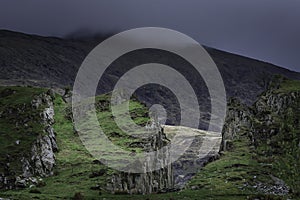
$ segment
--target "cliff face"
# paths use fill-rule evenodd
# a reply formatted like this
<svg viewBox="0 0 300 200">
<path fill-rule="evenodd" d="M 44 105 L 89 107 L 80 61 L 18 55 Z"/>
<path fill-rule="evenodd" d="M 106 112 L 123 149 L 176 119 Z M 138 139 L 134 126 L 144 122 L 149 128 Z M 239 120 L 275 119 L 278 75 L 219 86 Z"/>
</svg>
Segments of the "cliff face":
<svg viewBox="0 0 300 200">
<path fill-rule="evenodd" d="M 223 137 L 221 149 L 224 151 L 231 151 L 233 144 L 233 140 L 237 140 L 245 135 L 249 141 L 249 147 L 255 158 L 262 166 L 271 166 L 265 173 L 269 175 L 271 181 L 268 183 L 261 181 L 257 181 L 254 186 L 258 191 L 269 194 L 286 195 L 290 193 L 298 194 L 300 180 L 299 173 L 300 161 L 299 163 L 300 153 L 300 133 L 299 129 L 300 125 L 299 121 L 300 113 L 300 91 L 299 82 L 288 80 L 284 78 L 277 78 L 270 86 L 270 88 L 260 96 L 256 102 L 250 108 L 236 100 L 231 100 L 228 109 L 226 124 L 223 130 Z"/>
<path fill-rule="evenodd" d="M 24 156 L 22 159 L 23 177 L 29 177 L 35 175 L 43 177 L 53 175 L 53 169 L 55 165 L 55 156 L 54 152 L 58 152 L 58 147 L 57 147 L 55 134 L 52 126 L 54 123 L 54 108 L 53 104 L 52 97 L 47 94 L 41 94 L 34 99 L 31 103 L 33 108 L 37 109 L 42 106 L 45 107 L 41 113 L 40 113 L 42 125 L 44 126 L 44 134 L 39 135 L 35 142 L 33 144 L 31 150 L 31 154 L 28 160 Z"/>
<path fill-rule="evenodd" d="M 9 103 L 2 107 L 1 112 L 1 116 L 2 122 L 9 120 L 10 125 L 9 129 L 5 129 L 3 126 L 1 131 L 7 131 L 2 133 L 1 137 L 8 137 L 6 140 L 7 145 L 2 146 L 2 156 L 6 156 L 1 160 L 2 168 L 1 166 L 0 188 L 8 189 L 29 187 L 31 185 L 38 185 L 43 181 L 40 178 L 53 175 L 53 171 L 55 164 L 55 153 L 58 149 L 56 142 L 56 137 L 52 126 L 54 123 L 54 111 L 53 102 L 54 94 L 51 90 L 34 96 L 32 101 L 29 102 L 30 98 L 24 100 L 23 104 L 11 105 L 14 103 Z M 2 97 L 2 106 L 4 100 L 10 97 L 14 98 L 13 95 L 18 95 L 19 90 L 9 89 L 5 89 L 1 91 Z M 30 96 L 31 89 L 23 89 L 30 93 L 26 95 Z"/>
<path fill-rule="evenodd" d="M 149 139 L 144 141 L 142 146 L 148 146 L 148 148 L 143 150 L 152 151 L 159 149 L 168 144 L 168 142 L 176 142 L 172 140 L 175 134 L 182 131 L 186 137 L 193 137 L 194 139 L 189 148 L 175 161 L 170 165 L 163 167 L 159 170 L 152 172 L 148 172 L 143 174 L 125 173 L 124 172 L 115 174 L 109 179 L 110 183 L 107 184 L 107 189 L 113 193 L 122 194 L 145 194 L 169 192 L 183 189 L 188 181 L 192 179 L 196 173 L 208 163 L 218 158 L 220 149 L 221 137 L 219 133 L 204 131 L 187 127 L 173 126 L 163 126 L 163 128 L 158 127 L 157 130 L 159 130 L 157 135 Z M 164 155 L 157 154 L 153 162 L 158 163 L 162 166 L 167 162 L 167 156 L 171 153 L 166 151 Z M 147 172 L 147 166 L 153 165 L 153 163 L 144 163 L 142 164 Z M 176 146 L 185 145 L 180 143 L 172 143 Z"/>
<path fill-rule="evenodd" d="M 172 191 L 174 187 L 174 181 L 172 165 L 166 165 L 170 155 L 170 152 L 168 150 L 162 154 L 156 153 L 155 158 L 151 161 L 147 161 L 144 163 L 137 163 L 144 168 L 145 173 L 135 173 L 119 172 L 113 175 L 110 179 L 110 183 L 107 184 L 107 189 L 115 194 L 148 194 L 162 192 Z M 163 129 L 157 121 L 156 123 L 152 123 L 151 128 L 157 132 L 154 136 L 149 138 L 138 144 L 144 146 L 143 150 L 149 152 L 158 150 L 167 145 L 169 141 L 166 136 Z M 161 169 L 151 172 L 146 172 L 149 171 L 149 167 L 154 165 L 157 166 L 161 166 Z M 149 163 L 153 161 L 155 163 Z"/>
<path fill-rule="evenodd" d="M 278 80 L 279 82 L 272 86 L 258 98 L 256 102 L 252 106 L 248 106 L 242 103 L 238 100 L 234 98 L 230 99 L 227 113 L 226 122 L 223 129 L 223 135 L 222 150 L 226 150 L 226 142 L 238 137 L 238 133 L 245 132 L 251 137 L 253 143 L 260 140 L 262 135 L 269 133 L 270 137 L 274 132 L 278 133 L 281 129 L 280 124 L 285 122 L 284 118 L 288 116 L 295 118 L 298 116 L 291 116 L 292 113 L 297 114 L 299 109 L 297 107 L 299 103 L 300 91 L 298 90 L 285 91 L 280 87 L 284 87 L 285 81 L 291 81 L 285 79 L 283 80 Z M 297 124 L 292 123 L 291 126 L 297 126 Z"/>
<path fill-rule="evenodd" d="M 221 150 L 225 151 L 229 149 L 232 143 L 232 140 L 238 137 L 240 132 L 241 132 L 246 129 L 251 129 L 252 125 L 252 123 L 251 119 L 253 114 L 251 108 L 244 104 L 243 104 L 238 100 L 234 98 L 229 99 L 227 114 L 222 133 L 222 137 Z M 251 134 L 251 131 L 248 133 Z"/>
<path fill-rule="evenodd" d="M 193 141 L 186 151 L 175 161 L 172 163 L 174 180 L 174 188 L 179 190 L 184 188 L 187 182 L 191 180 L 199 170 L 203 168 L 206 164 L 218 158 L 219 154 L 221 139 L 221 135 L 215 132 L 211 132 L 180 126 L 164 126 L 164 130 L 168 138 L 173 142 L 172 137 L 179 132 L 183 132 L 186 140 L 190 137 L 194 138 Z M 179 143 L 173 143 L 177 146 L 182 146 L 185 144 Z"/>
</svg>

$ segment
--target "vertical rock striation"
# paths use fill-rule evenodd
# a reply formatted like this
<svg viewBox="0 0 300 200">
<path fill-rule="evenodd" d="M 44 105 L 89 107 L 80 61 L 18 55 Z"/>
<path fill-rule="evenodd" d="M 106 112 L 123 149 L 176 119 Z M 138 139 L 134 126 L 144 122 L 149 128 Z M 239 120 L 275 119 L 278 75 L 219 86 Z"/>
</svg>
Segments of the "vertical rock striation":
<svg viewBox="0 0 300 200">
<path fill-rule="evenodd" d="M 44 112 L 40 113 L 42 125 L 44 126 L 44 133 L 38 135 L 37 139 L 33 144 L 31 149 L 31 153 L 30 157 L 26 158 L 23 157 L 22 161 L 23 165 L 23 176 L 26 177 L 33 176 L 37 176 L 46 177 L 53 174 L 53 169 L 55 165 L 55 156 L 54 152 L 58 151 L 55 134 L 52 126 L 54 123 L 54 117 L 53 96 L 49 95 L 50 93 L 49 91 L 48 94 L 42 94 L 35 98 L 31 103 L 33 108 L 37 109 L 42 106 L 44 107 L 43 111 Z"/>
<path fill-rule="evenodd" d="M 166 192 L 172 190 L 174 186 L 173 179 L 172 165 L 167 165 L 167 157 L 171 154 L 168 152 L 164 152 L 162 156 L 157 152 L 154 160 L 135 164 L 141 165 L 146 173 L 136 173 L 120 172 L 113 175 L 112 176 L 107 185 L 108 190 L 115 194 L 120 194 L 124 193 L 129 194 L 148 194 L 153 193 Z M 152 128 L 157 130 L 157 134 L 154 135 L 148 139 L 143 141 L 144 151 L 155 151 L 162 148 L 169 142 L 163 130 L 158 123 L 153 123 Z M 161 169 L 152 172 L 148 172 L 152 165 L 161 166 Z"/>
<path fill-rule="evenodd" d="M 56 141 L 55 133 L 52 126 L 54 123 L 54 108 L 53 104 L 54 94 L 50 89 L 47 93 L 43 93 L 35 97 L 30 104 L 22 106 L 16 109 L 8 108 L 5 112 L 6 116 L 15 115 L 22 115 L 22 117 L 16 118 L 14 122 L 19 129 L 30 126 L 26 123 L 33 122 L 38 124 L 39 133 L 29 135 L 32 139 L 31 147 L 27 150 L 20 152 L 16 155 L 13 155 L 9 152 L 5 163 L 6 167 L 0 173 L 0 188 L 6 189 L 23 188 L 33 185 L 39 184 L 42 180 L 41 178 L 53 175 L 53 172 L 55 164 L 55 153 L 58 149 Z M 15 145 L 24 145 L 24 141 L 17 140 Z M 28 148 L 28 146 L 24 146 L 24 148 Z M 25 120 L 23 115 L 26 115 Z"/>
</svg>

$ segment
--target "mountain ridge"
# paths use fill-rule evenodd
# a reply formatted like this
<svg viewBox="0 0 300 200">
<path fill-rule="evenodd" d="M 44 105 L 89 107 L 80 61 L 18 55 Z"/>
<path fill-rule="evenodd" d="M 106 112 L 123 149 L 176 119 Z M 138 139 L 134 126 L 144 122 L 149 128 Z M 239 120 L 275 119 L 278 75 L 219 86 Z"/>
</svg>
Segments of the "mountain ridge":
<svg viewBox="0 0 300 200">
<path fill-rule="evenodd" d="M 44 36 L 32 33 L 28 33 L 22 32 L 6 29 L 0 29 L 0 34 L 3 33 L 7 33 L 13 35 L 19 35 L 42 38 L 62 40 L 73 41 L 84 42 L 97 40 L 93 42 L 99 43 L 109 37 L 114 35 L 114 33 L 104 33 L 94 34 L 93 33 L 91 37 L 88 36 L 80 37 L 75 36 L 75 37 L 66 36 L 62 37 L 56 36 Z M 224 53 L 234 55 L 255 61 L 257 61 L 268 65 L 272 65 L 276 67 L 282 68 L 289 71 L 293 73 L 300 73 L 300 72 L 293 70 L 287 68 L 282 66 L 277 65 L 271 62 L 258 59 L 244 55 L 233 52 L 231 52 L 213 47 L 207 45 L 201 44 L 206 50 L 210 50 L 209 49 L 218 51 Z"/>
<path fill-rule="evenodd" d="M 40 51 L 42 49 L 46 50 L 50 49 L 57 50 L 59 47 L 64 48 L 69 51 L 76 51 L 73 53 L 78 53 L 77 55 L 71 58 L 75 58 L 80 57 L 76 60 L 76 63 L 68 63 L 73 65 L 78 69 L 81 63 L 85 57 L 94 47 L 108 37 L 106 35 L 101 38 L 101 36 L 94 38 L 84 40 L 80 39 L 68 39 L 57 37 L 48 36 L 48 37 L 41 36 L 34 34 L 29 34 L 7 30 L 0 30 L 0 48 L 3 48 L 0 52 L 2 62 L 0 66 L 3 70 L 8 67 L 5 63 L 10 61 L 6 56 L 3 51 L 6 50 L 14 50 L 14 52 L 10 52 L 8 55 L 20 56 L 16 59 L 22 59 L 24 65 L 33 65 L 33 67 L 39 67 L 37 63 L 33 63 L 29 61 L 24 60 L 24 55 L 20 49 L 20 48 L 24 47 L 29 48 L 23 50 L 29 50 L 33 53 L 37 53 L 38 50 L 41 55 L 45 55 L 45 53 L 52 53 Z M 235 57 L 243 60 L 247 60 L 252 62 L 257 63 L 268 68 L 273 68 L 277 71 L 286 74 L 290 78 L 296 79 L 300 79 L 300 73 L 263 61 L 243 56 L 202 45 L 212 57 L 215 62 L 227 60 L 229 56 L 230 57 Z M 36 42 L 41 42 L 40 44 L 47 43 L 49 44 L 39 49 L 32 48 L 39 44 Z M 1 79 L 6 80 L 10 78 L 8 73 L 2 73 Z M 68 58 L 70 55 L 66 54 L 65 55 L 63 51 L 55 53 L 62 53 L 61 55 Z M 57 81 L 59 84 L 66 85 L 63 82 Z M 59 46 L 58 42 L 62 42 L 63 44 Z M 25 80 L 30 78 L 25 76 Z M 66 61 L 61 58 L 62 62 Z M 51 66 L 51 62 L 47 65 Z M 35 73 L 32 69 L 31 73 Z M 18 76 L 17 72 L 13 72 Z M 70 85 L 70 81 L 66 83 Z M 12 41 L 14 40 L 20 40 L 18 41 Z M 8 75 L 6 78 L 5 75 Z"/>
<path fill-rule="evenodd" d="M 55 88 L 59 88 L 72 87 L 78 70 L 82 62 L 92 49 L 105 38 L 98 38 L 84 41 L 84 40 L 65 39 L 52 37 L 44 37 L 8 31 L 0 31 L 0 68 L 2 72 L 0 75 L 0 85 L 28 85 L 40 87 Z M 257 96 L 267 88 L 270 81 L 274 75 L 279 74 L 287 77 L 287 78 L 300 80 L 300 73 L 295 72 L 264 62 L 206 47 L 205 48 L 216 64 L 219 70 L 224 82 L 227 98 L 233 97 L 237 97 L 244 103 L 250 105 L 256 100 Z M 139 65 L 153 62 L 167 65 L 172 67 L 185 76 L 195 91 L 199 102 L 201 102 L 200 108 L 203 118 L 200 123 L 199 128 L 206 130 L 208 125 L 210 108 L 209 92 L 203 79 L 187 61 L 178 56 L 165 51 L 150 49 L 143 49 L 134 52 L 130 52 L 120 57 L 111 64 L 106 72 L 101 78 L 98 84 L 97 94 L 103 94 L 112 91 L 118 79 L 129 70 Z M 180 121 L 178 105 L 176 98 L 172 92 L 166 88 L 160 87 L 156 85 L 147 85 L 138 89 L 135 93 L 139 100 L 144 103 L 149 107 L 154 104 L 164 105 L 169 113 L 174 113 L 168 115 L 167 124 L 174 125 L 178 125 Z"/>
</svg>

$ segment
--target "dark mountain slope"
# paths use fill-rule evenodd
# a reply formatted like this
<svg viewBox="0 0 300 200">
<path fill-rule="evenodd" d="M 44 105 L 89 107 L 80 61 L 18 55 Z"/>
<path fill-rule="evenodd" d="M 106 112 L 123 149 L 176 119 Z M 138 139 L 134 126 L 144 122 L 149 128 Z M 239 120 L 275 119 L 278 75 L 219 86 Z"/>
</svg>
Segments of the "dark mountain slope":
<svg viewBox="0 0 300 200">
<path fill-rule="evenodd" d="M 291 79 L 300 79 L 300 73 L 294 72 L 284 68 L 268 63 L 252 59 L 242 56 L 237 55 L 222 51 L 206 47 L 206 49 L 213 59 L 217 65 L 222 75 L 223 79 L 225 83 L 226 91 L 228 96 L 232 96 L 239 97 L 243 101 L 249 103 L 255 100 L 257 95 L 266 89 L 273 75 L 280 74 L 285 76 Z"/>
<path fill-rule="evenodd" d="M 105 38 L 100 38 L 88 40 L 73 40 L 50 37 L 44 37 L 2 30 L 0 33 L 0 67 L 1 71 L 0 78 L 2 82 L 14 82 L 19 83 L 40 82 L 36 84 L 67 86 L 72 86 L 77 70 L 87 54 L 100 42 Z M 267 79 L 269 74 L 280 74 L 292 79 L 300 79 L 300 74 L 271 64 L 221 51 L 207 47 L 205 47 L 217 65 L 222 75 L 225 82 L 227 93 L 231 96 L 236 96 L 246 101 L 255 99 L 256 95 L 262 91 L 264 86 L 261 79 Z M 132 57 L 126 62 L 135 62 Z M 168 57 L 164 59 L 168 60 Z"/>
<path fill-rule="evenodd" d="M 0 81 L 0 85 L 32 85 L 46 87 L 57 87 L 62 88 L 68 86 L 72 86 L 76 76 L 77 71 L 85 57 L 98 43 L 105 39 L 100 37 L 87 40 L 64 39 L 49 37 L 43 37 L 7 31 L 0 31 L 0 70 L 1 68 Z M 228 97 L 236 97 L 242 100 L 242 102 L 249 104 L 253 103 L 257 96 L 259 94 L 266 89 L 271 78 L 275 74 L 280 74 L 292 79 L 300 79 L 300 74 L 271 64 L 206 47 L 205 47 L 217 65 L 223 78 Z M 209 118 L 210 106 L 209 94 L 204 82 L 200 76 L 192 70 L 192 66 L 184 60 L 168 52 L 150 49 L 144 49 L 123 55 L 112 64 L 101 79 L 99 83 L 98 94 L 105 93 L 111 91 L 117 80 L 128 70 L 138 65 L 156 61 L 157 62 L 171 66 L 183 74 L 189 81 L 197 94 L 198 99 L 201 103 L 202 120 L 199 128 L 206 129 Z M 138 89 L 137 94 L 138 98 L 149 106 L 156 103 L 162 104 L 167 108 L 168 114 L 168 124 L 177 124 L 180 120 L 178 103 L 175 97 L 168 89 L 151 85 Z"/>
</svg>

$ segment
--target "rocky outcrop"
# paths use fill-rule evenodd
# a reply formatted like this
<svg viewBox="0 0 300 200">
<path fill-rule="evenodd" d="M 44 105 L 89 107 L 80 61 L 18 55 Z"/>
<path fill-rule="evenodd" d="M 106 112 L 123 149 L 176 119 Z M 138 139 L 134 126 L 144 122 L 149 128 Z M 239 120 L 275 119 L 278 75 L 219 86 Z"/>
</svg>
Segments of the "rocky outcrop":
<svg viewBox="0 0 300 200">
<path fill-rule="evenodd" d="M 221 134 L 216 132 L 212 132 L 201 130 L 180 126 L 164 126 L 164 129 L 167 136 L 172 142 L 172 136 L 180 132 L 184 133 L 184 139 L 193 138 L 193 142 L 191 144 L 181 156 L 177 160 L 172 163 L 174 180 L 174 189 L 183 189 L 188 181 L 192 179 L 196 173 L 208 163 L 213 161 L 219 157 L 219 153 L 221 140 Z M 185 145 L 180 143 L 175 143 L 176 146 Z M 185 140 L 181 141 L 184 142 Z"/>
<path fill-rule="evenodd" d="M 170 153 L 165 151 L 163 155 L 157 153 L 153 161 L 145 161 L 145 163 L 137 163 L 144 168 L 145 173 L 138 173 L 120 172 L 115 174 L 108 180 L 107 189 L 108 190 L 115 194 L 147 194 L 154 193 L 165 192 L 173 190 L 174 186 L 172 166 L 170 165 L 166 165 L 169 154 Z M 162 148 L 164 146 L 169 142 L 163 130 L 158 123 L 153 123 L 153 130 L 155 129 L 157 133 L 148 139 L 143 142 L 144 151 L 155 151 Z M 154 171 L 149 171 L 149 166 L 157 165 L 161 166 L 161 169 Z"/>
<path fill-rule="evenodd" d="M 6 167 L 2 173 L 1 171 L 0 182 L 1 188 L 7 189 L 22 188 L 34 185 L 43 184 L 42 177 L 52 176 L 55 164 L 55 152 L 58 150 L 55 133 L 52 126 L 54 123 L 54 108 L 53 103 L 54 93 L 50 90 L 46 93 L 42 93 L 34 98 L 29 105 L 23 105 L 23 107 L 18 109 L 17 113 L 23 113 L 26 111 L 31 110 L 33 114 L 29 115 L 25 121 L 19 121 L 15 122 L 18 127 L 23 126 L 27 127 L 27 121 L 36 121 L 41 127 L 41 132 L 36 136 L 32 135 L 29 137 L 36 137 L 31 145 L 31 148 L 27 151 L 21 152 L 17 155 L 23 155 L 20 157 L 16 157 L 12 158 L 8 153 Z M 24 141 L 17 140 L 15 145 L 22 145 Z M 6 111 L 9 113 L 14 113 L 14 111 Z M 11 165 L 12 161 L 14 166 Z"/>
<path fill-rule="evenodd" d="M 255 106 L 256 113 L 263 112 L 271 112 L 275 113 L 279 115 L 282 114 L 287 111 L 287 109 L 290 105 L 294 104 L 296 100 L 300 97 L 300 92 L 292 92 L 287 94 L 285 93 L 280 93 L 274 94 L 270 91 L 260 98 L 254 103 L 254 108 Z"/>
<path fill-rule="evenodd" d="M 277 133 L 280 127 L 277 126 L 276 121 L 279 116 L 283 116 L 288 110 L 291 105 L 295 104 L 296 100 L 300 98 L 300 92 L 282 93 L 274 93 L 274 89 L 270 88 L 267 92 L 263 93 L 254 104 L 250 107 L 242 103 L 238 100 L 234 98 L 229 99 L 226 121 L 222 133 L 222 141 L 221 150 L 225 150 L 229 148 L 232 140 L 239 137 L 240 134 L 246 133 L 252 142 L 254 145 L 256 141 L 262 138 L 256 133 L 265 133 L 269 132 L 271 135 Z"/>
<path fill-rule="evenodd" d="M 298 142 L 296 134 L 293 130 L 298 130 L 299 125 L 299 121 L 296 116 L 299 116 L 300 95 L 300 91 L 293 91 L 277 90 L 281 87 L 280 83 L 273 85 L 259 97 L 257 101 L 250 107 L 241 103 L 237 100 L 233 99 L 229 102 L 226 120 L 222 135 L 222 142 L 221 151 L 230 151 L 232 146 L 232 141 L 242 136 L 247 136 L 250 142 L 249 144 L 255 153 L 265 158 L 263 159 L 269 158 L 270 162 L 278 157 L 285 157 L 286 154 L 291 159 L 285 162 L 293 162 L 294 164 L 290 163 L 291 169 L 283 169 L 283 170 L 293 171 L 293 167 L 299 165 L 299 162 L 292 157 L 298 153 L 292 154 L 298 150 L 294 142 Z M 265 194 L 286 195 L 291 191 L 289 187 L 284 181 L 277 177 L 280 174 L 273 174 L 270 172 L 270 181 L 267 183 L 257 181 L 252 187 Z M 264 161 L 261 165 L 267 165 L 269 161 Z M 274 165 L 272 163 L 268 165 Z"/>
<path fill-rule="evenodd" d="M 159 149 L 167 144 L 173 139 L 174 135 L 178 133 L 178 131 L 184 133 L 185 137 L 190 137 L 194 138 L 193 142 L 183 154 L 175 161 L 172 164 L 153 172 L 147 172 L 147 166 L 151 166 L 151 163 L 138 163 L 145 167 L 145 173 L 140 174 L 132 173 L 126 173 L 124 172 L 115 174 L 108 180 L 107 189 L 113 193 L 118 194 L 139 194 L 158 193 L 174 191 L 183 189 L 186 183 L 203 167 L 208 163 L 218 158 L 221 140 L 221 136 L 220 133 L 211 132 L 179 126 L 163 126 L 163 128 L 159 128 L 158 134 L 148 140 L 144 140 L 143 144 L 139 144 L 147 151 L 153 151 Z M 166 157 L 158 155 L 154 162 L 159 163 L 163 166 L 166 161 Z M 174 143 L 175 146 L 184 144 Z M 164 155 L 165 156 L 169 155 L 168 151 Z"/>
<path fill-rule="evenodd" d="M 111 191 L 114 194 L 143 194 L 160 193 L 172 191 L 174 186 L 173 181 L 173 176 L 171 166 L 169 166 L 162 169 L 153 172 L 149 172 L 141 174 L 136 174 L 124 173 L 124 172 L 113 175 L 110 180 L 112 182 L 107 185 L 107 189 Z"/>
<path fill-rule="evenodd" d="M 54 122 L 54 109 L 52 100 L 53 96 L 49 96 L 50 92 L 49 90 L 48 94 L 42 94 L 35 98 L 31 103 L 34 108 L 37 109 L 42 106 L 44 106 L 43 112 L 41 114 L 40 112 L 42 124 L 44 125 L 44 133 L 40 134 L 36 140 L 33 144 L 31 150 L 31 154 L 29 158 L 22 158 L 23 168 L 23 176 L 26 177 L 34 175 L 37 176 L 45 177 L 53 174 L 53 169 L 55 165 L 55 156 L 54 152 L 58 151 L 55 134 L 52 126 Z"/>
<path fill-rule="evenodd" d="M 241 132 L 243 131 L 251 129 L 252 125 L 252 121 L 251 121 L 253 117 L 252 109 L 235 98 L 230 98 L 228 104 L 228 108 L 226 118 L 222 132 L 222 141 L 220 149 L 222 151 L 224 151 L 229 150 L 233 139 L 238 137 Z M 251 131 L 248 131 L 248 134 L 251 135 Z"/>
<path fill-rule="evenodd" d="M 52 128 L 49 127 L 45 130 L 49 131 L 48 135 L 42 136 L 38 136 L 37 140 L 34 143 L 31 149 L 31 156 L 28 158 L 23 157 L 21 161 L 22 163 L 23 175 L 21 176 L 26 177 L 36 176 L 45 177 L 51 175 L 53 175 L 53 169 L 55 165 L 55 156 L 54 152 L 57 151 L 57 146 L 54 133 Z"/>
</svg>

